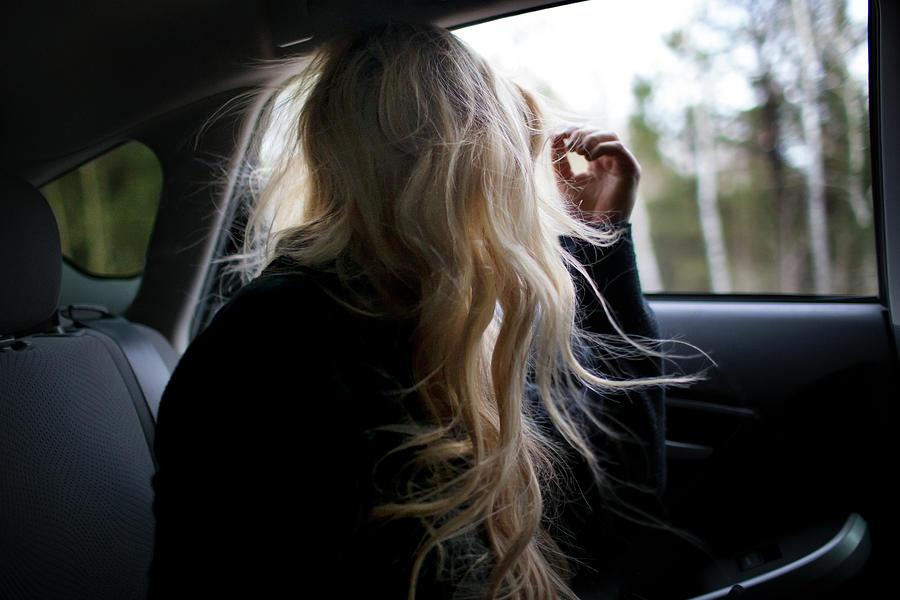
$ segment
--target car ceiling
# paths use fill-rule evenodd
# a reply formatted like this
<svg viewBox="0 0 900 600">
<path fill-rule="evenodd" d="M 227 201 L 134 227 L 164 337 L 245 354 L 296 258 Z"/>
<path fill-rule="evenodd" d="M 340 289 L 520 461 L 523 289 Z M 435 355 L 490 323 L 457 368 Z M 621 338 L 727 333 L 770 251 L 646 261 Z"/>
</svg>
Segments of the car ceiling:
<svg viewBox="0 0 900 600">
<path fill-rule="evenodd" d="M 450 1 L 444 0 L 190 0 L 155 0 L 149 1 L 89 0 L 85 2 L 23 3 L 4 7 L 4 23 L 0 43 L 4 60 L 0 74 L 5 88 L 0 100 L 0 153 L 6 169 L 24 176 L 37 186 L 144 127 L 154 119 L 213 95 L 259 83 L 261 70 L 251 68 L 261 61 L 304 51 L 336 32 L 392 18 L 450 27 L 564 2 L 529 0 Z M 282 49 L 281 44 L 307 38 L 311 39 Z"/>
</svg>

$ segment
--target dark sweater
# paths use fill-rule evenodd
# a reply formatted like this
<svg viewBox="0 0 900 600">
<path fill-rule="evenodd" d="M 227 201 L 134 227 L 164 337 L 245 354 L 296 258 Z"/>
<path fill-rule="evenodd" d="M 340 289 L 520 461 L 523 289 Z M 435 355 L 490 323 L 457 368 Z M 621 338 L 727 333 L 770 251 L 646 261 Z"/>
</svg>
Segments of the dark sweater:
<svg viewBox="0 0 900 600">
<path fill-rule="evenodd" d="M 379 482 L 394 465 L 377 461 L 400 440 L 375 428 L 404 420 L 395 391 L 409 383 L 409 328 L 401 322 L 365 317 L 348 310 L 334 299 L 339 287 L 334 275 L 295 268 L 286 273 L 281 261 L 238 292 L 190 346 L 171 378 L 161 404 L 155 445 L 159 468 L 155 479 L 156 544 L 150 577 L 152 598 L 282 594 L 304 597 L 326 589 L 325 597 L 405 597 L 410 569 L 422 532 L 415 522 L 372 523 L 367 515 L 379 497 Z M 590 399 L 610 421 L 621 422 L 644 442 L 612 444 L 598 431 L 591 438 L 609 458 L 612 478 L 638 482 L 660 490 L 664 484 L 662 390 Z M 655 321 L 641 294 L 630 234 L 614 246 L 602 252 L 568 239 L 562 242 L 585 263 L 627 333 L 657 337 Z M 602 506 L 609 498 L 594 488 L 587 467 L 572 453 L 572 473 L 585 492 L 562 505 L 562 517 L 552 523 L 551 532 L 567 539 L 562 545 L 570 553 L 609 564 L 608 552 L 618 553 L 613 514 Z M 656 374 L 655 361 L 608 359 L 585 350 L 584 354 L 596 367 L 628 377 Z M 582 327 L 597 334 L 613 332 L 597 301 L 582 293 Z M 425 568 L 420 598 L 450 596 L 457 582 L 432 583 L 433 571 Z M 541 406 L 529 397 L 540 419 Z M 465 554 L 465 546 L 450 549 Z"/>
</svg>

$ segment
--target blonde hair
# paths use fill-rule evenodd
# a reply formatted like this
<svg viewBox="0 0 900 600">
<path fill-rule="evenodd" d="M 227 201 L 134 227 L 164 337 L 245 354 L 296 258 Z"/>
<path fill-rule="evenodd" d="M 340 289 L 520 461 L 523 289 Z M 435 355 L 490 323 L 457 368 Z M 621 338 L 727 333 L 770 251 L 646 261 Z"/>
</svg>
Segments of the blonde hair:
<svg viewBox="0 0 900 600">
<path fill-rule="evenodd" d="M 602 246 L 615 242 L 615 232 L 585 225 L 571 212 L 555 185 L 546 129 L 535 97 L 500 77 L 456 36 L 437 27 L 387 24 L 329 43 L 288 83 L 269 117 L 288 128 L 283 143 L 262 172 L 255 206 L 247 227 L 244 256 L 253 269 L 284 254 L 305 267 L 335 269 L 348 287 L 342 301 L 361 313 L 409 319 L 415 324 L 411 352 L 415 396 L 425 418 L 410 428 L 400 450 L 412 451 L 414 471 L 428 480 L 425 488 L 408 486 L 400 496 L 373 508 L 373 518 L 418 518 L 426 531 L 410 576 L 409 597 L 413 598 L 426 555 L 476 530 L 489 543 L 483 560 L 492 567 L 487 593 L 491 597 L 542 598 L 574 595 L 566 584 L 565 559 L 542 525 L 548 491 L 561 477 L 563 450 L 537 428 L 525 407 L 526 381 L 533 380 L 548 414 L 566 442 L 582 454 L 600 478 L 603 468 L 577 422 L 585 414 L 593 427 L 604 427 L 577 388 L 611 390 L 658 383 L 663 380 L 630 381 L 599 376 L 581 365 L 572 347 L 582 334 L 576 326 L 576 292 L 570 270 L 586 271 L 558 242 L 564 234 Z M 352 292 L 364 280 L 370 295 Z"/>
</svg>

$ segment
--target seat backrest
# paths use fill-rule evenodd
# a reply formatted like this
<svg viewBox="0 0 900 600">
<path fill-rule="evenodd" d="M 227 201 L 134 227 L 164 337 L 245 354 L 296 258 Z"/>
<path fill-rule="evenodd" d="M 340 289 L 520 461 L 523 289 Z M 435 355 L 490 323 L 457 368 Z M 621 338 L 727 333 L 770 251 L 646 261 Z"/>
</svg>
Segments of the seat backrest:
<svg viewBox="0 0 900 600">
<path fill-rule="evenodd" d="M 147 572 L 153 552 L 152 479 L 154 469 L 150 444 L 153 424 L 141 410 L 140 383 L 128 367 L 129 359 L 105 333 L 81 328 L 63 330 L 58 323 L 58 299 L 61 270 L 61 256 L 57 226 L 50 207 L 38 191 L 24 181 L 0 177 L 0 409 L 0 598 L 82 598 L 101 599 L 142 598 L 146 595 Z"/>
</svg>

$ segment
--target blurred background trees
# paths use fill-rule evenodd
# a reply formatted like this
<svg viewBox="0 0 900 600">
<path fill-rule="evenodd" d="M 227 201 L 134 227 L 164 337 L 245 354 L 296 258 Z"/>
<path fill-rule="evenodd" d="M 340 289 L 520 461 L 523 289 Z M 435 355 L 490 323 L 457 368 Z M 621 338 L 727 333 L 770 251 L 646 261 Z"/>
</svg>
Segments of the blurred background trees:
<svg viewBox="0 0 900 600">
<path fill-rule="evenodd" d="M 644 198 L 648 205 L 653 239 L 665 291 L 684 291 L 873 295 L 877 293 L 869 159 L 867 82 L 850 72 L 849 61 L 866 42 L 865 25 L 850 20 L 844 0 L 717 0 L 704 3 L 694 20 L 666 36 L 667 46 L 685 68 L 679 85 L 692 89 L 680 119 L 671 119 L 671 108 L 654 110 L 652 100 L 672 87 L 673 81 L 637 78 L 632 90 L 636 107 L 628 122 L 629 141 L 644 167 Z M 750 106 L 736 109 L 721 101 L 737 74 L 744 78 L 754 97 Z"/>
<path fill-rule="evenodd" d="M 461 29 L 459 35 L 514 79 L 545 94 L 568 120 L 583 114 L 602 129 L 613 129 L 623 136 L 643 166 L 640 209 L 633 217 L 642 279 L 648 292 L 877 295 L 868 133 L 867 3 L 863 0 L 647 0 L 625 3 L 612 0 L 593 0 Z"/>
<path fill-rule="evenodd" d="M 156 156 L 148 147 L 137 142 L 128 142 L 87 163 L 45 186 L 41 190 L 50 203 L 59 226 L 62 250 L 71 264 L 92 275 L 111 277 L 132 277 L 140 274 L 144 268 L 146 253 L 158 206 L 162 187 L 162 171 Z"/>
</svg>

